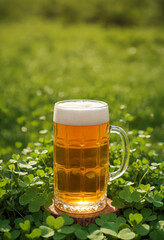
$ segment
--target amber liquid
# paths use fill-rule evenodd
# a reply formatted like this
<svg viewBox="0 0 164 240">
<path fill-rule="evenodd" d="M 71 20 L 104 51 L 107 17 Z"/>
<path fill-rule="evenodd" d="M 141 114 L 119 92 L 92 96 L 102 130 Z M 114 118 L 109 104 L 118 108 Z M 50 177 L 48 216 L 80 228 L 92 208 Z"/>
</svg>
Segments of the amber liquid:
<svg viewBox="0 0 164 240">
<path fill-rule="evenodd" d="M 84 213 L 86 205 L 86 210 L 95 203 L 95 204 L 102 200 L 102 199 L 106 199 L 106 195 L 108 176 L 109 154 L 109 123 L 99 125 L 89 126 L 71 126 L 58 124 L 54 122 L 54 179 L 55 199 L 55 203 L 58 208 L 64 210 L 62 203 L 66 205 L 65 210 L 69 212 L 76 211 L 76 206 L 84 207 Z M 74 206 L 70 209 L 69 206 Z"/>
</svg>

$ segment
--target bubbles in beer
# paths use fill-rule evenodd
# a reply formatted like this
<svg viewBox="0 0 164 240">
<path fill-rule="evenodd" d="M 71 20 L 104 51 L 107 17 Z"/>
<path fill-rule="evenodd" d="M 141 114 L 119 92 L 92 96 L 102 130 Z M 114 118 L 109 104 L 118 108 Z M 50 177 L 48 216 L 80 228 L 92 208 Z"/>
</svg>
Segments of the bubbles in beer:
<svg viewBox="0 0 164 240">
<path fill-rule="evenodd" d="M 54 176 L 55 204 L 59 209 L 71 212 L 84 212 L 82 213 L 92 212 L 103 209 L 105 205 L 106 193 L 108 177 L 109 155 L 109 120 L 108 107 L 106 103 L 98 101 L 86 100 L 72 100 L 70 101 L 63 101 L 55 104 L 54 115 Z"/>
</svg>

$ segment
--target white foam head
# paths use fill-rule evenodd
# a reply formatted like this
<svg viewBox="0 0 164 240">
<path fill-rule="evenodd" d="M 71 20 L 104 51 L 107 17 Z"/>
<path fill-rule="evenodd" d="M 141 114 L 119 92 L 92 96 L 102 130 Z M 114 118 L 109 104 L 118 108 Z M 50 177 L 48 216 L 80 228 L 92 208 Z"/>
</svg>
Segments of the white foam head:
<svg viewBox="0 0 164 240">
<path fill-rule="evenodd" d="M 62 101 L 55 103 L 54 110 L 54 114 L 53 118 L 54 122 L 65 125 L 80 126 L 86 126 L 103 124 L 109 122 L 109 116 L 108 107 L 107 103 L 101 101 L 93 100 L 64 100 L 66 101 Z"/>
</svg>

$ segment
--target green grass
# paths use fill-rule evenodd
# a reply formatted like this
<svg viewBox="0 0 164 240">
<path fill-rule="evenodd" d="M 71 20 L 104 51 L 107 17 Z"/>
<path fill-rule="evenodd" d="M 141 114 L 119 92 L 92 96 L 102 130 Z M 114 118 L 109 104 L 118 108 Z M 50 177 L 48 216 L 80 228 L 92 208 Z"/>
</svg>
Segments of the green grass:
<svg viewBox="0 0 164 240">
<path fill-rule="evenodd" d="M 97 25 L 82 25 L 66 26 L 59 23 L 45 22 L 35 19 L 27 22 L 8 24 L 1 24 L 0 49 L 0 120 L 1 128 L 0 149 L 3 160 L 0 160 L 0 239 L 63 239 L 80 240 L 89 239 L 93 240 L 122 239 L 164 239 L 164 219 L 163 215 L 164 205 L 164 165 L 163 161 L 164 145 L 163 140 L 164 128 L 163 119 L 164 115 L 163 108 L 164 97 L 163 90 L 164 60 L 163 56 L 164 50 L 164 36 L 162 29 L 116 28 L 103 28 Z M 118 217 L 114 214 L 102 214 L 95 220 L 95 224 L 91 224 L 86 228 L 74 223 L 72 219 L 65 214 L 55 220 L 49 213 L 39 210 L 42 205 L 46 208 L 52 203 L 54 179 L 53 172 L 53 141 L 52 136 L 53 106 L 56 101 L 70 98 L 85 98 L 103 100 L 109 104 L 111 124 L 122 126 L 128 133 L 130 141 L 130 163 L 126 172 L 122 177 L 110 183 L 106 194 L 112 200 L 112 205 L 120 209 L 120 216 Z M 109 172 L 115 171 L 120 164 L 121 154 L 120 140 L 116 141 L 112 137 L 109 152 L 110 161 Z"/>
<path fill-rule="evenodd" d="M 163 110 L 164 94 L 163 95 L 164 83 L 163 79 L 164 73 L 164 35 L 162 29 L 154 28 L 147 29 L 143 28 L 103 28 L 97 25 L 76 25 L 72 26 L 62 25 L 59 23 L 49 22 L 33 19 L 33 20 L 20 23 L 6 24 L 8 23 L 1 23 L 0 47 L 0 90 L 1 97 L 0 106 L 0 120 L 1 128 L 0 151 L 3 157 L 9 156 L 14 152 L 19 152 L 30 141 L 36 141 L 39 136 L 38 130 L 47 129 L 50 135 L 52 134 L 52 118 L 53 106 L 56 101 L 64 99 L 81 98 L 97 99 L 105 101 L 109 104 L 111 123 L 123 126 L 126 130 L 130 129 L 146 130 L 148 126 L 154 129 L 151 142 L 156 144 L 163 141 L 164 127 L 163 122 L 164 114 Z M 46 117 L 45 121 L 38 120 L 43 114 Z M 21 130 L 24 125 L 27 129 L 26 133 Z M 125 109 L 121 110 L 120 105 L 125 105 Z"/>
</svg>

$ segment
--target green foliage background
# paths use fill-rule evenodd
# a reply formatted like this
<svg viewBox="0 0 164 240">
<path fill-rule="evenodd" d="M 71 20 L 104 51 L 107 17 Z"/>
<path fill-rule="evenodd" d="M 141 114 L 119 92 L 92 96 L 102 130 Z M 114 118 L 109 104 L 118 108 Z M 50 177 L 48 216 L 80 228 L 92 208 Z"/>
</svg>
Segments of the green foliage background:
<svg viewBox="0 0 164 240">
<path fill-rule="evenodd" d="M 52 124 L 53 106 L 56 101 L 64 99 L 79 98 L 99 99 L 105 101 L 109 104 L 111 123 L 123 126 L 126 130 L 130 129 L 146 130 L 148 126 L 153 128 L 151 140 L 157 149 L 159 142 L 163 141 L 164 128 L 163 121 L 164 116 L 163 107 L 164 98 L 163 91 L 164 60 L 163 56 L 164 50 L 163 46 L 164 40 L 164 36 L 162 28 L 153 28 L 149 29 L 139 28 L 111 28 L 105 29 L 97 25 L 92 25 L 88 26 L 81 24 L 67 27 L 62 24 L 34 19 L 32 20 L 13 24 L 5 23 L 1 23 L 0 51 L 0 78 L 1 86 L 0 90 L 1 94 L 0 109 L 1 126 L 0 151 L 3 157 L 14 152 L 18 152 L 30 141 L 34 141 L 38 139 L 38 132 L 43 129 L 47 129 L 50 135 L 52 135 Z M 40 116 L 45 116 L 46 120 L 40 120 Z M 120 106 L 125 104 L 124 109 Z"/>
<path fill-rule="evenodd" d="M 163 1 L 128 1 L 106 1 L 85 1 L 79 2 L 72 0 L 52 1 L 22 1 L 0 0 L 0 7 L 0 124 L 1 128 L 0 149 L 0 239 L 41 239 L 45 238 L 54 239 L 153 239 L 164 239 L 164 220 L 163 216 L 164 204 L 164 166 L 163 162 L 164 144 L 163 140 L 164 130 L 163 94 L 164 84 L 164 56 L 163 9 Z M 96 219 L 96 223 L 90 225 L 86 228 L 76 224 L 66 214 L 57 219 L 52 218 L 48 212 L 43 212 L 39 209 L 43 204 L 46 209 L 52 202 L 53 194 L 53 140 L 52 136 L 53 106 L 57 100 L 80 98 L 103 100 L 109 104 L 110 118 L 111 124 L 123 127 L 128 134 L 130 142 L 130 163 L 126 174 L 121 178 L 112 182 L 108 188 L 108 195 L 113 201 L 113 205 L 121 209 L 119 218 L 115 214 L 103 215 Z M 121 147 L 117 138 L 110 136 L 110 172 L 115 171 L 120 163 L 121 155 Z"/>
<path fill-rule="evenodd" d="M 14 20 L 18 20 L 26 18 L 33 16 L 38 16 L 47 19 L 61 20 L 66 23 L 71 23 L 84 22 L 91 23 L 95 22 L 100 23 L 104 25 L 112 25 L 114 24 L 123 26 L 144 25 L 163 25 L 164 19 L 164 4 L 163 0 L 132 0 L 90 0 L 84 0 L 79 2 L 78 0 L 59 0 L 34 0 L 36 1 L 28 0 L 0 0 L 0 19 L 1 21 L 5 20 L 9 21 Z"/>
</svg>

